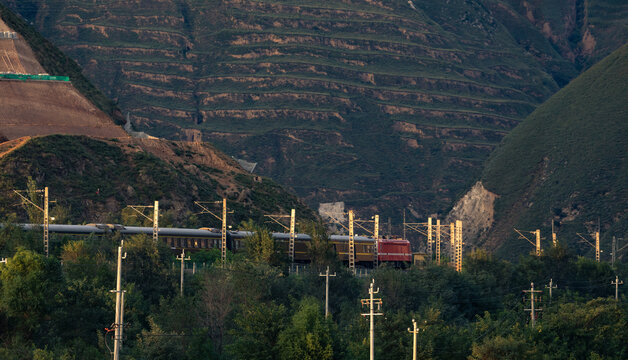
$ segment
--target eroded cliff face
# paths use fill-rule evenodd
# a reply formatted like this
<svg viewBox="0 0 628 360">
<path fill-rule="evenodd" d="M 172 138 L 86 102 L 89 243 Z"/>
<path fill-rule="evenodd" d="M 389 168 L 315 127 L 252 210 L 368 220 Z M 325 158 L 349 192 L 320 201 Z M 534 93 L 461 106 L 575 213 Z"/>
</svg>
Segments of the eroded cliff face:
<svg viewBox="0 0 628 360">
<path fill-rule="evenodd" d="M 475 248 L 478 244 L 478 240 L 483 239 L 487 234 L 494 222 L 494 204 L 498 196 L 484 188 L 482 182 L 478 181 L 455 205 L 448 215 L 446 222 L 447 223 L 460 219 L 463 223 L 463 236 L 466 246 Z"/>
</svg>

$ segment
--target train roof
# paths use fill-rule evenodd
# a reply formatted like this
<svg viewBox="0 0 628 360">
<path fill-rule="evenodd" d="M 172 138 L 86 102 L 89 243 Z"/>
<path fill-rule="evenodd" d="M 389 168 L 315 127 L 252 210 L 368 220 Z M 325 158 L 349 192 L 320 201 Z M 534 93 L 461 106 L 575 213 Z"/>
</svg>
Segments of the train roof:
<svg viewBox="0 0 628 360">
<path fill-rule="evenodd" d="M 49 231 L 55 233 L 82 234 L 102 234 L 116 231 L 125 234 L 145 234 L 149 235 L 153 233 L 153 227 L 126 226 L 117 224 L 99 224 L 77 225 L 49 224 Z M 221 233 L 219 229 L 209 228 L 194 229 L 184 228 L 175 228 L 159 227 L 159 234 L 165 236 L 200 237 L 221 237 Z M 251 231 L 229 231 L 228 233 L 231 237 L 239 239 L 252 235 Z M 400 239 L 379 239 L 380 242 L 391 244 L 404 244 L 409 243 L 408 240 Z M 337 242 L 342 242 L 349 241 L 349 235 L 330 235 L 329 240 Z M 285 240 L 290 238 L 290 233 L 272 232 L 271 234 L 274 239 Z M 25 230 L 35 230 L 39 229 L 43 226 L 39 224 L 19 224 L 19 226 Z M 353 240 L 361 242 L 373 242 L 372 238 L 364 236 L 355 236 Z M 311 236 L 307 234 L 297 233 L 294 238 L 302 240 L 311 240 Z"/>
</svg>

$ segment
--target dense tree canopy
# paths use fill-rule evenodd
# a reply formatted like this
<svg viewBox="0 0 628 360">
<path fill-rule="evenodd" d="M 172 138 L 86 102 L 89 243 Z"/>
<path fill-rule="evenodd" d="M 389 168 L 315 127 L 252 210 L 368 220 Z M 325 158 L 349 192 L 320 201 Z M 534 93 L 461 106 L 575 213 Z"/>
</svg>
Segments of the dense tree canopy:
<svg viewBox="0 0 628 360">
<path fill-rule="evenodd" d="M 259 235 L 249 239 L 252 245 L 244 255 L 229 253 L 227 265 L 223 267 L 215 250 L 192 253 L 197 272 L 192 273 L 191 264 L 186 264 L 184 297 L 179 295 L 179 266 L 174 257 L 179 254 L 143 235 L 124 239 L 123 286 L 126 290 L 123 358 L 128 359 L 236 359 L 259 360 L 286 359 L 368 359 L 369 336 L 368 320 L 360 314 L 368 310 L 360 305 L 360 299 L 367 297 L 368 284 L 373 278 L 380 291 L 384 316 L 376 318 L 376 359 L 411 359 L 412 337 L 407 330 L 414 318 L 419 326 L 417 354 L 420 359 L 623 359 L 628 358 L 628 306 L 621 288 L 619 302 L 614 301 L 614 288 L 609 281 L 627 276 L 625 265 L 612 266 L 573 255 L 561 248 L 548 250 L 542 257 L 525 256 L 515 263 L 499 260 L 482 251 L 467 254 L 461 274 L 446 265 L 411 266 L 405 269 L 382 266 L 366 277 L 354 277 L 337 261 L 322 229 L 310 224 L 314 240 L 310 249 L 316 261 L 298 275 L 288 272 L 287 259 L 269 240 L 268 231 L 252 223 L 248 223 Z M 111 329 L 116 299 L 109 291 L 115 287 L 115 264 L 120 238 L 102 238 L 62 239 L 55 255 L 47 258 L 38 252 L 39 232 L 30 233 L 6 225 L 0 229 L 0 250 L 10 255 L 0 271 L 0 359 L 108 359 L 113 346 Z M 529 288 L 532 281 L 539 290 L 536 307 L 540 309 L 534 329 L 530 326 L 529 301 L 522 291 Z M 327 266 L 338 275 L 330 280 L 330 317 L 324 318 L 325 283 L 319 272 Z M 550 299 L 546 286 L 551 279 L 557 286 Z"/>
</svg>

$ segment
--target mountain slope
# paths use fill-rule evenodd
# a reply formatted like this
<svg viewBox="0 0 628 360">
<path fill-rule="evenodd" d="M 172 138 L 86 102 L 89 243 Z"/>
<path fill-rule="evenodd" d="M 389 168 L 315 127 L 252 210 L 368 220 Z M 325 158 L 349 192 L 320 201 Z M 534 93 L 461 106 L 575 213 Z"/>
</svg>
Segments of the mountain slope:
<svg viewBox="0 0 628 360">
<path fill-rule="evenodd" d="M 110 116 L 97 107 L 92 101 L 99 101 L 102 95 L 94 91 L 90 98 L 83 96 L 66 76 L 49 76 L 37 58 L 49 58 L 46 47 L 40 47 L 38 55 L 33 51 L 26 37 L 9 26 L 3 19 L 16 24 L 16 28 L 24 30 L 24 26 L 5 7 L 0 9 L 0 139 L 14 139 L 24 136 L 44 135 L 57 133 L 81 135 L 89 135 L 101 137 L 119 138 L 127 136 L 120 126 L 116 125 Z M 76 83 L 82 84 L 83 88 L 88 88 L 86 79 L 80 77 Z M 36 34 L 27 33 L 32 42 L 42 38 Z M 64 71 L 69 66 L 59 66 L 50 68 L 56 71 Z M 51 51 L 50 58 L 67 59 Z M 54 72 L 55 75 L 65 75 L 65 73 Z M 44 40 L 38 44 L 47 44 Z"/>
<path fill-rule="evenodd" d="M 486 247 L 499 249 L 502 254 L 515 254 L 529 247 L 525 240 L 517 240 L 512 227 L 528 230 L 541 229 L 544 237 L 550 239 L 551 219 L 556 222 L 559 240 L 584 252 L 592 251 L 588 245 L 578 244 L 577 232 L 585 234 L 595 230 L 599 217 L 602 228 L 602 246 L 605 250 L 604 257 L 610 256 L 610 244 L 612 236 L 623 237 L 628 230 L 628 135 L 628 43 L 577 78 L 542 105 L 507 136 L 488 162 L 482 177 L 485 188 L 499 196 L 495 204 L 496 221 L 483 243 Z M 544 240 L 545 248 L 552 240 Z"/>
<path fill-rule="evenodd" d="M 200 222 L 196 224 L 192 213 L 200 211 L 193 201 L 218 201 L 224 197 L 228 198 L 228 207 L 236 212 L 228 220 L 233 224 L 249 218 L 262 222 L 264 213 L 289 213 L 291 208 L 296 208 L 299 219 L 314 219 L 313 213 L 296 198 L 268 179 L 254 179 L 253 175 L 247 173 L 233 160 L 209 145 L 198 143 L 179 143 L 163 140 L 126 138 L 113 141 L 98 140 L 87 137 L 54 135 L 30 139 L 24 144 L 0 143 L 0 154 L 4 153 L 3 147 L 20 146 L 0 158 L 0 218 L 6 218 L 7 214 L 16 211 L 12 189 L 26 189 L 28 176 L 34 180 L 39 188 L 49 186 L 51 197 L 58 201 L 50 207 L 53 215 L 63 206 L 62 215 L 69 221 L 77 223 L 94 222 L 122 222 L 121 211 L 126 205 L 152 205 L 154 200 L 159 200 L 165 221 L 178 224 L 187 223 L 191 226 L 217 226 L 213 218 L 197 216 Z"/>
<path fill-rule="evenodd" d="M 324 1 L 183 0 L 177 1 L 142 0 L 137 2 L 47 1 L 5 1 L 81 64 L 90 78 L 111 95 L 142 129 L 160 137 L 185 138 L 194 128 L 229 154 L 258 164 L 257 171 L 293 188 L 310 204 L 344 199 L 351 206 L 388 216 L 399 216 L 401 207 L 411 204 L 421 213 L 444 210 L 480 173 L 483 161 L 509 130 L 577 73 L 573 65 L 559 54 L 531 23 L 514 11 L 505 21 L 520 20 L 522 24 L 514 35 L 487 5 L 477 1 Z M 524 47 L 517 38 L 529 35 L 535 39 Z"/>
</svg>

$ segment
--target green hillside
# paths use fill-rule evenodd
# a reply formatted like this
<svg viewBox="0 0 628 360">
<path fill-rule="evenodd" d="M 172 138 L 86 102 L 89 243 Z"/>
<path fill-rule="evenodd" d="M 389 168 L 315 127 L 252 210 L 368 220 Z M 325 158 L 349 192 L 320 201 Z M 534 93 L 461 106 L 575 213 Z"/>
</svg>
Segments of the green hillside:
<svg viewBox="0 0 628 360">
<path fill-rule="evenodd" d="M 240 222 L 249 218 L 262 222 L 266 213 L 289 213 L 291 208 L 296 208 L 298 218 L 314 220 L 314 214 L 296 198 L 268 179 L 255 180 L 253 176 L 245 172 L 231 159 L 208 145 L 156 140 L 126 139 L 108 141 L 91 139 L 87 137 L 55 135 L 35 138 L 0 159 L 0 219 L 6 219 L 10 213 L 16 212 L 20 221 L 28 221 L 22 209 L 11 206 L 19 202 L 12 189 L 27 189 L 29 178 L 33 179 L 37 188 L 49 187 L 50 197 L 58 202 L 51 205 L 51 213 L 60 223 L 87 223 L 91 222 L 128 223 L 130 218 L 123 218 L 122 209 L 128 205 L 152 205 L 155 200 L 159 200 L 165 226 L 217 226 L 215 219 L 193 214 L 201 211 L 193 201 L 217 201 L 227 197 L 229 210 L 234 210 L 234 214 L 229 216 L 229 222 L 236 225 Z M 9 143 L 0 144 L 1 154 Z"/>
<path fill-rule="evenodd" d="M 504 255 L 515 248 L 526 249 L 530 246 L 523 240 L 517 240 L 511 227 L 529 230 L 540 228 L 547 239 L 543 246 L 550 243 L 551 218 L 557 222 L 559 240 L 580 249 L 582 254 L 593 250 L 586 244 L 577 243 L 576 231 L 585 234 L 595 230 L 599 217 L 601 225 L 603 257 L 610 258 L 612 236 L 627 238 L 628 224 L 628 163 L 626 157 L 628 153 L 628 43 L 585 72 L 541 106 L 507 136 L 502 144 L 492 155 L 483 174 L 483 181 L 487 189 L 501 196 L 496 203 L 497 220 L 486 244 L 498 247 Z"/>
<path fill-rule="evenodd" d="M 231 155 L 258 163 L 257 171 L 291 187 L 312 206 L 320 202 L 344 200 L 352 207 L 399 218 L 402 207 L 410 204 L 422 214 L 443 210 L 480 175 L 483 162 L 503 137 L 533 110 L 577 74 L 575 64 L 561 54 L 537 27 L 503 1 L 474 1 L 312 1 L 200 0 L 120 2 L 68 1 L 5 1 L 84 67 L 86 75 L 110 95 L 141 129 L 154 135 L 172 138 L 189 138 L 192 129 L 202 130 L 203 136 Z"/>
</svg>

